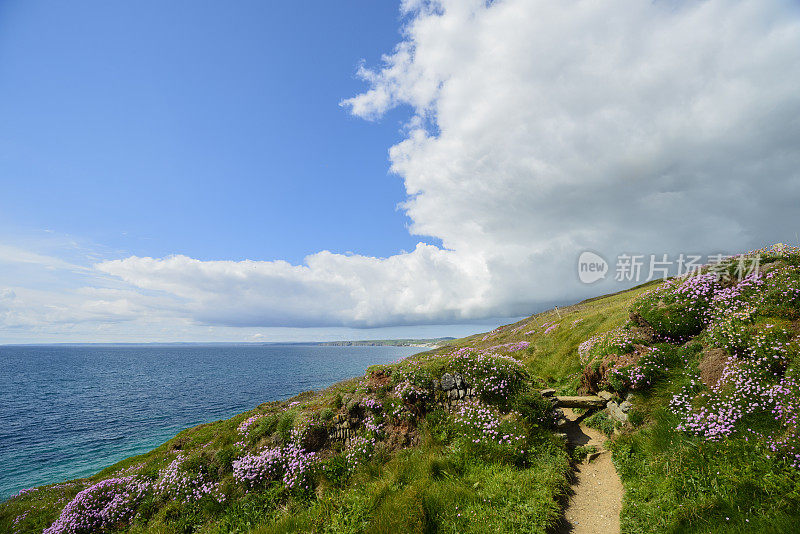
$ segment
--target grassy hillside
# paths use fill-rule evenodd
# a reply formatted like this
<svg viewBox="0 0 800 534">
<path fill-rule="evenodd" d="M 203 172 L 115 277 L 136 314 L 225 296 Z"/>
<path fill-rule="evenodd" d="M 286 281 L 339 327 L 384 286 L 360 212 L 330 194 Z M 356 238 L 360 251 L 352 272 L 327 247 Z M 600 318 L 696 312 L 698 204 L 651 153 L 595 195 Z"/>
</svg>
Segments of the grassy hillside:
<svg viewBox="0 0 800 534">
<path fill-rule="evenodd" d="M 306 392 L 286 402 L 267 403 L 233 418 L 189 429 L 149 453 L 120 462 L 93 477 L 26 491 L 0 505 L 0 532 L 52 532 L 544 532 L 557 528 L 568 485 L 573 454 L 552 428 L 552 406 L 537 391 L 548 386 L 562 393 L 609 391 L 621 398 L 631 393 L 634 407 L 624 428 L 600 412 L 590 419 L 613 434 L 611 445 L 626 491 L 622 516 L 623 532 L 789 532 L 800 519 L 800 453 L 797 449 L 797 416 L 800 411 L 800 389 L 797 384 L 800 322 L 800 250 L 778 246 L 734 259 L 699 276 L 656 283 L 540 314 L 491 332 L 457 340 L 391 365 L 372 367 L 366 374 L 319 392 Z M 739 280 L 739 271 L 751 271 L 758 254 L 760 269 Z"/>
</svg>

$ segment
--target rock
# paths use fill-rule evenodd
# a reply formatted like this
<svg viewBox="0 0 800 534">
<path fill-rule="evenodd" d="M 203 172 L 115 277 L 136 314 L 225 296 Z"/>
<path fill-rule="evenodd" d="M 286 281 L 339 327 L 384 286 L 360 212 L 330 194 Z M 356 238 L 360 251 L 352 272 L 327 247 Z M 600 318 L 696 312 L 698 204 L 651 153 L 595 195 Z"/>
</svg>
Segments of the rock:
<svg viewBox="0 0 800 534">
<path fill-rule="evenodd" d="M 464 387 L 464 377 L 459 374 L 460 373 L 456 373 L 453 375 L 453 379 L 454 377 L 456 381 L 456 386 L 459 390 L 460 389 Z"/>
<path fill-rule="evenodd" d="M 607 404 L 605 400 L 598 396 L 560 396 L 556 398 L 559 406 L 562 407 L 587 409 L 592 408 L 601 408 Z"/>
<path fill-rule="evenodd" d="M 441 386 L 443 390 L 452 390 L 455 386 L 455 378 L 449 373 L 444 373 L 441 378 Z"/>
<path fill-rule="evenodd" d="M 556 428 L 560 430 L 566 428 L 569 423 L 566 419 L 562 418 L 561 418 L 557 421 L 556 426 Z"/>
<path fill-rule="evenodd" d="M 619 404 L 619 408 L 622 412 L 627 414 L 630 410 L 632 407 L 632 403 L 626 400 Z"/>
<path fill-rule="evenodd" d="M 544 397 L 551 397 L 555 395 L 556 391 L 553 389 L 547 388 L 549 389 L 544 389 L 540 391 L 540 394 Z"/>
<path fill-rule="evenodd" d="M 454 389 L 450 389 L 448 393 L 448 395 L 450 399 L 454 399 L 458 398 L 458 390 Z"/>
<path fill-rule="evenodd" d="M 440 384 L 439 380 L 435 379 L 433 381 L 433 386 L 434 390 L 438 389 L 440 388 Z"/>
<path fill-rule="evenodd" d="M 458 397 L 459 399 L 463 399 L 465 397 L 466 393 L 467 392 L 463 389 L 458 389 Z"/>
<path fill-rule="evenodd" d="M 627 414 L 621 410 L 619 405 L 613 401 L 609 401 L 606 407 L 606 411 L 611 418 L 622 423 L 627 422 L 628 418 Z"/>
<path fill-rule="evenodd" d="M 598 392 L 597 396 L 601 398 L 606 401 L 610 401 L 614 396 L 612 393 L 604 390 L 599 392 Z"/>
</svg>

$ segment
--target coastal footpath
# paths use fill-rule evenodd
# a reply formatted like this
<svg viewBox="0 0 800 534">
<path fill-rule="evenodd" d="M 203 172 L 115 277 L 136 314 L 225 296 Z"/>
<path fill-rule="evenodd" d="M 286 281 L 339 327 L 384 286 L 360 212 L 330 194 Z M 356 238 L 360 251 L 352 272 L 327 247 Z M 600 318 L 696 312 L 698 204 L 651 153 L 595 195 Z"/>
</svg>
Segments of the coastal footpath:
<svg viewBox="0 0 800 534">
<path fill-rule="evenodd" d="M 800 248 L 777 245 L 731 258 L 685 277 L 653 282 L 634 289 L 542 313 L 484 334 L 441 342 L 441 346 L 393 364 L 371 367 L 365 375 L 284 401 L 266 403 L 233 418 L 187 429 L 151 452 L 122 461 L 89 478 L 25 490 L 0 505 L 0 531 L 17 533 L 164 532 L 170 533 L 275 532 L 627 532 L 793 532 L 800 520 L 800 453 L 797 449 L 800 397 Z"/>
</svg>

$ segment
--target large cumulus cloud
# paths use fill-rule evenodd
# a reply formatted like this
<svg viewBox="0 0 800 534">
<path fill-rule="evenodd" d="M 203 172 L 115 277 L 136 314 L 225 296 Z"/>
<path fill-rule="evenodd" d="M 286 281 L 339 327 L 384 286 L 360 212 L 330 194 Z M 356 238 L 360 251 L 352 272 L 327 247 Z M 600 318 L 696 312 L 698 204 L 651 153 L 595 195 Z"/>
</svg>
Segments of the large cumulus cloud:
<svg viewBox="0 0 800 534">
<path fill-rule="evenodd" d="M 796 2 L 771 0 L 731 1 L 545 0 L 405 2 L 403 40 L 376 66 L 362 66 L 359 73 L 367 85 L 364 92 L 342 102 L 355 115 L 374 121 L 394 106 L 408 106 L 412 111 L 404 140 L 389 150 L 392 170 L 404 180 L 408 197 L 402 205 L 412 222 L 411 232 L 440 239 L 443 247 L 421 244 L 413 251 L 384 259 L 322 252 L 309 256 L 304 265 L 273 262 L 200 261 L 181 256 L 158 259 L 133 257 L 100 263 L 96 268 L 139 288 L 173 296 L 187 315 L 202 323 L 233 325 L 339 325 L 362 326 L 447 322 L 524 313 L 544 303 L 598 292 L 578 284 L 574 265 L 580 250 L 593 249 L 611 258 L 620 252 L 657 253 L 736 251 L 779 240 L 795 240 L 800 190 L 800 10 Z"/>
</svg>

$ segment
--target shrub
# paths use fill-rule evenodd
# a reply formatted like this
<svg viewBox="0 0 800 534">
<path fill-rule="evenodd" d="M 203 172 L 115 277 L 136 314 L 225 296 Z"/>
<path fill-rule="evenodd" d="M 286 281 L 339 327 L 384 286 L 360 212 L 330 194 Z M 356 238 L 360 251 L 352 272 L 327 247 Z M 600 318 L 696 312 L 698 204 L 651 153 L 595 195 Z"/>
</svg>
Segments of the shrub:
<svg viewBox="0 0 800 534">
<path fill-rule="evenodd" d="M 459 372 L 470 385 L 476 389 L 482 400 L 503 405 L 519 391 L 526 387 L 529 376 L 528 372 L 520 362 L 513 357 L 477 351 L 470 349 L 460 349 L 448 355 L 450 359 L 448 367 L 449 372 Z"/>
<path fill-rule="evenodd" d="M 146 481 L 132 476 L 128 477 L 106 479 L 78 493 L 64 508 L 59 517 L 51 526 L 44 530 L 44 534 L 83 534 L 117 528 L 122 528 L 129 523 L 136 511 L 136 507 L 149 489 L 151 485 Z"/>
<path fill-rule="evenodd" d="M 688 346 L 679 348 L 668 344 L 663 344 L 653 347 L 642 348 L 638 353 L 638 358 L 635 363 L 625 366 L 612 368 L 607 379 L 615 391 L 624 391 L 628 389 L 640 390 L 650 387 L 667 376 L 670 369 L 676 366 L 682 367 L 688 364 L 693 355 L 702 349 L 702 345 L 695 343 Z"/>
<path fill-rule="evenodd" d="M 307 452 L 294 444 L 281 448 L 268 448 L 257 454 L 247 454 L 233 461 L 233 475 L 236 480 L 251 488 L 263 486 L 271 482 L 280 480 L 289 488 L 310 489 L 309 475 L 316 458 L 315 452 Z"/>
<path fill-rule="evenodd" d="M 524 426 L 519 422 L 519 414 L 514 413 L 504 416 L 495 408 L 475 402 L 466 401 L 460 404 L 454 415 L 454 420 L 457 431 L 457 441 L 469 449 L 476 449 L 480 451 L 479 456 L 516 463 L 524 461 L 527 445 L 527 432 Z"/>
<path fill-rule="evenodd" d="M 717 291 L 721 288 L 716 274 L 706 273 L 668 280 L 637 298 L 632 305 L 632 311 L 639 314 L 654 330 L 658 336 L 667 341 L 682 341 L 699 333 L 709 321 L 711 301 Z"/>
<path fill-rule="evenodd" d="M 606 436 L 611 437 L 616 429 L 621 428 L 621 424 L 619 422 L 612 419 L 603 411 L 597 411 L 597 412 L 585 419 L 583 423 L 592 428 L 594 428 L 604 433 Z"/>
<path fill-rule="evenodd" d="M 186 502 L 195 502 L 207 497 L 221 503 L 225 498 L 219 489 L 219 483 L 215 481 L 216 473 L 209 473 L 207 466 L 208 459 L 199 454 L 189 457 L 179 453 L 173 461 L 164 469 L 160 471 L 157 480 L 153 483 L 152 488 L 154 494 L 168 500 L 180 500 Z"/>
<path fill-rule="evenodd" d="M 623 328 L 616 329 L 598 334 L 581 343 L 578 349 L 580 359 L 583 364 L 593 364 L 608 355 L 618 355 L 630 353 L 634 351 L 634 344 L 637 340 L 632 332 Z"/>
<path fill-rule="evenodd" d="M 517 395 L 514 400 L 513 404 L 513 408 L 527 423 L 533 427 L 549 428 L 552 424 L 553 414 L 553 406 L 549 400 L 541 396 L 538 392 L 532 391 L 527 391 Z"/>
<path fill-rule="evenodd" d="M 571 453 L 571 460 L 576 463 L 582 462 L 589 456 L 597 452 L 597 447 L 593 445 L 582 445 L 574 448 Z"/>
</svg>

